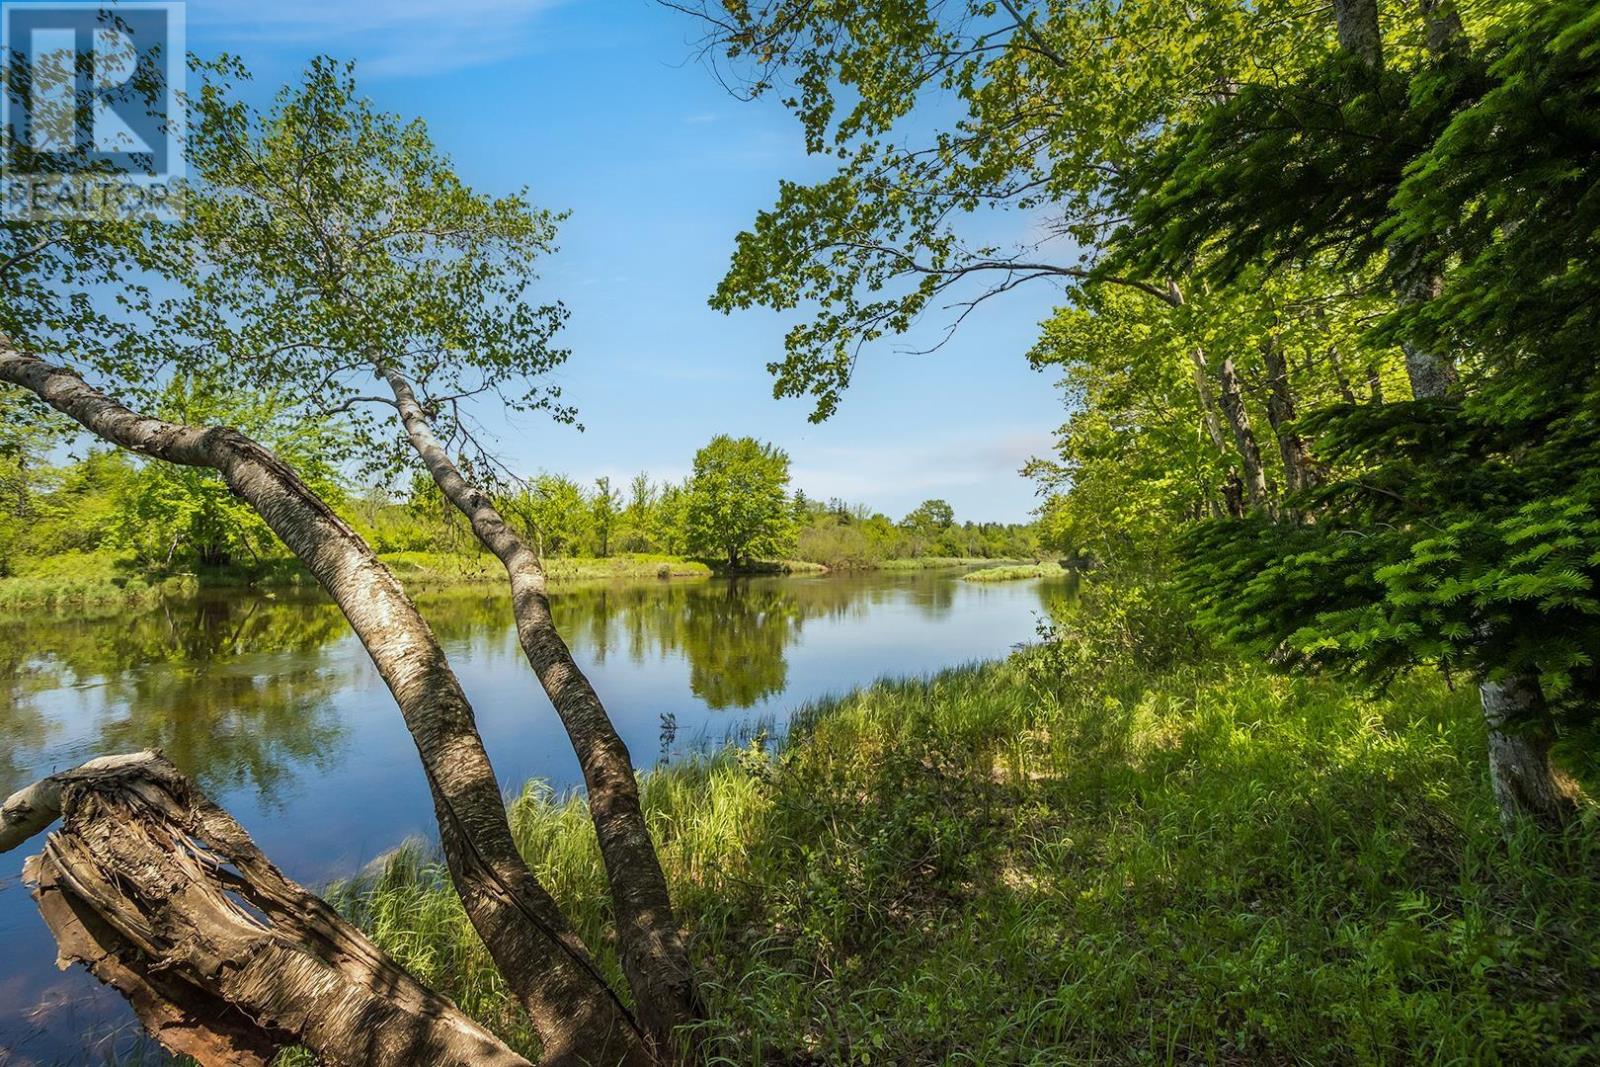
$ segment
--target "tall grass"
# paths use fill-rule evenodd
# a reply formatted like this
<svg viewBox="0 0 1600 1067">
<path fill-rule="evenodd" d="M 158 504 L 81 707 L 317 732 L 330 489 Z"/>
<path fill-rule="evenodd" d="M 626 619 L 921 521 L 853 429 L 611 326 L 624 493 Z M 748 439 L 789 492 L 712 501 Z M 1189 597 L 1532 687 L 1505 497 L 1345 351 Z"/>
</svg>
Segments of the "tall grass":
<svg viewBox="0 0 1600 1067">
<path fill-rule="evenodd" d="M 996 582 L 1048 577 L 1060 577 L 1067 572 L 1057 562 L 1041 562 L 1039 563 L 989 567 L 971 572 L 962 576 L 963 580 L 977 582 Z"/>
<path fill-rule="evenodd" d="M 1484 774 L 1482 732 L 1470 698 L 1423 678 L 1377 700 L 1330 683 L 1283 680 L 1231 663 L 1143 676 L 1128 668 L 1075 680 L 1037 653 L 1003 664 L 952 671 L 926 682 L 886 683 L 801 712 L 774 751 L 759 743 L 645 776 L 643 795 L 710 1005 L 707 1058 L 718 1063 L 1587 1063 L 1600 1056 L 1600 831 L 1592 814 L 1564 840 L 1526 831 L 1501 839 Z M 509 1003 L 440 871 L 411 845 L 335 895 L 389 950 L 525 1050 L 536 1047 L 525 1020 Z M 531 786 L 511 804 L 514 830 L 525 854 L 616 979 L 601 864 L 582 801 Z"/>
</svg>

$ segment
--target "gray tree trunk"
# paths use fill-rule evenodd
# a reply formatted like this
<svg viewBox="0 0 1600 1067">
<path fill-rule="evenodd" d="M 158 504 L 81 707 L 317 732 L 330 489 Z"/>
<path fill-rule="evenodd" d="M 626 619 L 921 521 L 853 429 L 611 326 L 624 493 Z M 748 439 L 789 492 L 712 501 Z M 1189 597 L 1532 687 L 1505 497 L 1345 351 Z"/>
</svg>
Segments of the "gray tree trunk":
<svg viewBox="0 0 1600 1067">
<path fill-rule="evenodd" d="M 1203 350 L 1194 346 L 1189 352 L 1193 368 L 1193 377 L 1204 427 L 1208 436 L 1220 455 L 1230 458 L 1230 449 L 1217 412 L 1217 403 L 1212 391 L 1207 360 Z"/>
<path fill-rule="evenodd" d="M 1236 368 L 1231 356 L 1225 356 L 1219 367 L 1221 407 L 1231 430 L 1243 465 L 1242 477 L 1251 506 L 1272 515 L 1274 511 L 1273 491 L 1266 474 L 1259 447 L 1244 404 L 1243 394 Z"/>
<path fill-rule="evenodd" d="M 1502 819 L 1509 824 L 1524 815 L 1549 826 L 1564 822 L 1571 798 L 1548 757 L 1553 730 L 1537 676 L 1525 672 L 1479 686 L 1488 735 L 1491 778 Z M 1371 36 L 1377 29 L 1377 0 L 1335 0 L 1334 8 L 1341 47 L 1364 60 L 1375 69 L 1382 69 L 1381 48 Z M 1446 397 L 1456 385 L 1457 375 L 1453 359 L 1448 354 L 1431 352 L 1411 343 L 1403 347 L 1414 398 L 1423 400 Z M 1398 260 L 1400 280 L 1397 294 L 1402 305 L 1424 302 L 1438 295 L 1441 279 L 1421 265 L 1417 248 L 1390 248 L 1390 256 Z M 1451 0 L 1423 0 L 1427 46 L 1438 56 L 1465 43 L 1463 30 Z"/>
<path fill-rule="evenodd" d="M 1269 335 L 1263 339 L 1261 346 L 1263 361 L 1268 377 L 1267 409 L 1269 422 L 1277 439 L 1288 491 L 1293 492 L 1312 487 L 1318 481 L 1315 462 L 1303 437 L 1291 427 L 1297 413 L 1287 362 L 1276 337 Z"/>
<path fill-rule="evenodd" d="M 606 869 L 618 928 L 619 954 L 644 1030 L 663 1049 L 673 1048 L 675 1030 L 700 1018 L 702 1013 L 684 941 L 674 919 L 666 881 L 645 820 L 631 756 L 589 681 L 578 667 L 552 619 L 544 574 L 538 558 L 510 528 L 484 491 L 466 480 L 438 439 L 409 382 L 397 370 L 386 368 L 379 371 L 391 389 L 408 438 L 444 495 L 467 518 L 477 539 L 503 563 L 510 582 L 513 614 L 524 653 L 564 725 L 582 769 L 592 818 Z"/>
<path fill-rule="evenodd" d="M 434 801 L 444 854 L 465 909 L 510 990 L 528 1012 L 545 1048 L 545 1061 L 560 1064 L 644 1064 L 651 1061 L 632 1018 L 599 973 L 583 945 L 516 849 L 500 790 L 479 735 L 472 710 L 433 633 L 394 578 L 367 545 L 276 456 L 235 429 L 176 425 L 139 415 L 87 385 L 74 372 L 48 364 L 0 339 L 0 379 L 27 389 L 104 440 L 160 460 L 217 470 L 307 567 L 350 622 L 398 704 L 418 750 Z"/>
<path fill-rule="evenodd" d="M 1383 64 L 1382 42 L 1377 0 L 1332 0 L 1339 44 L 1344 51 L 1359 59 L 1373 71 L 1381 71 Z"/>
<path fill-rule="evenodd" d="M 1408 341 L 1402 345 L 1407 372 L 1415 400 L 1444 398 L 1455 388 L 1458 378 L 1454 360 L 1448 353 L 1434 352 Z M 1439 277 L 1419 265 L 1406 265 L 1406 260 L 1415 258 L 1416 250 L 1408 248 L 1391 248 L 1390 255 L 1401 262 L 1401 277 L 1398 293 L 1401 306 L 1409 306 L 1427 302 L 1438 294 L 1442 283 Z"/>
<path fill-rule="evenodd" d="M 1444 56 L 1466 46 L 1467 38 L 1454 0 L 1419 0 L 1425 28 L 1425 45 L 1430 53 L 1436 56 Z"/>
<path fill-rule="evenodd" d="M 1483 683 L 1479 689 L 1488 733 L 1489 765 L 1493 790 L 1503 824 L 1510 828 L 1521 818 L 1529 818 L 1549 829 L 1561 829 L 1576 813 L 1575 789 L 1554 771 L 1549 757 L 1554 735 L 1542 689 L 1537 676 L 1525 673 Z"/>
</svg>

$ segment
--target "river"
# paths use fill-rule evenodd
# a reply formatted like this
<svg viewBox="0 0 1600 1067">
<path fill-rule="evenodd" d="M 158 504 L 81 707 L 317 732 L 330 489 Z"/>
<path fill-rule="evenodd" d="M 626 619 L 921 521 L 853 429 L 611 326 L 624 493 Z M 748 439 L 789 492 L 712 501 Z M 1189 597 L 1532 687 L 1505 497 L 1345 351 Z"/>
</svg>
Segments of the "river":
<svg viewBox="0 0 1600 1067">
<path fill-rule="evenodd" d="M 241 821 L 265 852 L 291 876 L 312 886 L 350 873 L 408 836 L 434 837 L 432 809 L 411 741 L 383 684 L 334 606 L 314 594 L 234 594 L 206 595 L 98 617 L 20 616 L 0 620 L 0 797 L 43 775 L 105 753 L 159 747 Z M 764 728 L 780 730 L 787 714 L 801 704 L 885 677 L 918 675 L 1003 654 L 1031 638 L 1049 599 L 1065 590 L 1041 582 L 971 583 L 942 571 L 736 580 L 664 581 L 557 588 L 552 598 L 556 622 L 596 687 L 641 769 Z M 140 1037 L 125 1006 L 80 969 L 56 972 L 52 942 L 19 878 L 22 860 L 36 845 L 0 857 L 0 1066 L 103 1063 L 136 1055 Z M 569 788 L 579 777 L 566 737 L 521 655 L 506 596 L 477 588 L 420 595 L 418 603 L 440 637 L 474 707 L 499 779 L 508 790 L 535 776 Z"/>
</svg>

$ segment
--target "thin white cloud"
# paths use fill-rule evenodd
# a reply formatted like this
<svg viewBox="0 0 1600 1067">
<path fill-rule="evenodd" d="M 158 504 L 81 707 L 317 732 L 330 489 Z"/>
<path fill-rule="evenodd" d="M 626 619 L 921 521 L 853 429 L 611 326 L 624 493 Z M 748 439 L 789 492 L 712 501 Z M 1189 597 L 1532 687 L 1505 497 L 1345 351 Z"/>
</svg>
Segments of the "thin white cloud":
<svg viewBox="0 0 1600 1067">
<path fill-rule="evenodd" d="M 362 72 L 373 76 L 418 75 L 455 70 L 497 62 L 526 52 L 538 44 L 536 25 L 542 15 L 562 0 L 398 0 L 379 4 L 357 0 L 273 0 L 201 0 L 188 4 L 188 20 L 195 29 L 230 46 L 307 46 L 338 54 L 360 54 Z"/>
</svg>

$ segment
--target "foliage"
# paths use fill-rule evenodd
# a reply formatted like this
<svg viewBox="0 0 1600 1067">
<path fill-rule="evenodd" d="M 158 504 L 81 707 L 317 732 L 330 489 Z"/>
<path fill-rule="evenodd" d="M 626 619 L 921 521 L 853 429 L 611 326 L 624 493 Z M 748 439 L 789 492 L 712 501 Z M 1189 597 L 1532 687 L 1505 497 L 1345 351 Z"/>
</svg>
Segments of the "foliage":
<svg viewBox="0 0 1600 1067">
<path fill-rule="evenodd" d="M 567 315 L 563 307 L 532 300 L 535 262 L 552 249 L 558 215 L 531 206 L 524 192 L 495 198 L 465 185 L 421 124 L 378 111 L 358 92 L 351 66 L 319 57 L 261 113 L 243 101 L 234 86 L 245 72 L 226 62 L 207 67 L 196 99 L 190 165 L 197 174 L 187 216 L 178 236 L 194 259 L 181 294 L 165 304 L 166 339 L 179 371 L 248 373 L 255 386 L 275 394 L 285 413 L 308 419 L 343 412 L 347 434 L 370 469 L 394 475 L 410 453 L 393 450 L 393 413 L 367 395 L 375 371 L 398 371 L 414 386 L 448 447 L 468 452 L 481 477 L 494 469 L 468 428 L 467 414 L 478 397 L 514 411 L 543 411 L 562 421 L 573 421 L 557 387 L 539 380 L 567 356 L 550 342 Z"/>
<path fill-rule="evenodd" d="M 1593 4 L 1565 2 L 1487 28 L 1483 39 L 1385 67 L 1380 85 L 1342 58 L 1331 75 L 1251 91 L 1173 134 L 1170 151 L 1151 160 L 1121 247 L 1147 265 L 1189 260 L 1224 280 L 1249 260 L 1303 260 L 1327 252 L 1346 262 L 1378 261 L 1403 296 L 1419 272 L 1435 277 L 1425 299 L 1402 299 L 1363 343 L 1402 342 L 1414 351 L 1449 353 L 1457 362 L 1459 393 L 1373 408 L 1328 404 L 1303 421 L 1324 466 L 1321 483 L 1302 500 L 1315 525 L 1207 522 L 1184 541 L 1183 579 L 1210 626 L 1288 666 L 1334 666 L 1382 682 L 1419 663 L 1480 677 L 1532 676 L 1587 731 L 1600 689 L 1592 652 L 1600 636 L 1596 526 L 1600 376 L 1593 343 L 1592 229 L 1579 221 L 1593 209 L 1589 166 L 1598 145 L 1592 130 L 1550 116 L 1581 113 L 1596 91 Z M 1313 119 L 1324 112 L 1350 124 L 1338 137 Z M 1295 175 L 1303 170 L 1334 184 L 1314 194 Z M 1346 188 L 1361 206 L 1338 206 Z"/>
<path fill-rule="evenodd" d="M 587 543 L 592 531 L 592 516 L 586 494 L 578 483 L 565 476 L 547 473 L 536 476 L 527 485 L 505 502 L 507 510 L 523 522 L 541 555 L 577 554 L 572 550 Z"/>
<path fill-rule="evenodd" d="M 887 683 L 805 711 L 784 743 L 752 746 L 646 775 L 642 792 L 675 897 L 694 930 L 709 1005 L 708 1054 L 729 1062 L 1061 1063 L 1100 1060 L 1111 1047 L 1125 1063 L 1370 1062 L 1420 1058 L 1578 1064 L 1594 1056 L 1593 909 L 1600 904 L 1593 826 L 1568 839 L 1502 838 L 1473 756 L 1484 740 L 1471 703 L 1435 682 L 1408 682 L 1389 699 L 1368 699 L 1336 684 L 1285 680 L 1239 664 L 1149 672 L 1114 657 L 1098 675 L 1048 681 L 1027 656 L 1014 663 L 947 673 L 927 682 Z M 337 899 L 410 967 L 527 1049 L 526 1025 L 501 997 L 486 957 L 439 872 L 413 845 Z M 518 841 L 585 934 L 605 924 L 602 873 L 582 801 L 533 784 L 512 805 Z"/>
<path fill-rule="evenodd" d="M 1059 577 L 1067 573 L 1058 563 L 1048 562 L 1036 564 L 1001 566 L 984 568 L 962 575 L 962 580 L 977 582 L 994 582 Z"/>
<path fill-rule="evenodd" d="M 684 516 L 689 550 L 722 559 L 735 566 L 745 559 L 781 556 L 792 542 L 793 528 L 788 506 L 789 458 L 783 450 L 748 437 L 736 438 L 720 434 L 695 454 L 693 474 L 687 487 Z"/>
<path fill-rule="evenodd" d="M 598 546 L 598 555 L 603 558 L 611 554 L 612 537 L 621 508 L 621 493 L 612 488 L 609 478 L 602 477 L 595 480 L 595 489 L 590 501 L 591 524 Z"/>
<path fill-rule="evenodd" d="M 807 307 L 806 317 L 787 334 L 783 358 L 770 363 L 778 396 L 812 396 L 818 420 L 834 412 L 862 351 L 945 311 L 944 331 L 932 329 L 935 346 L 979 304 L 1028 283 L 1070 283 L 1090 276 L 1092 242 L 1110 233 L 1121 213 L 1111 199 L 1111 183 L 1142 157 L 1167 124 L 1207 106 L 1219 87 L 1294 70 L 1308 38 L 1320 36 L 1297 5 L 1281 0 L 1246 5 L 1230 0 L 995 5 L 987 0 L 905 3 L 883 9 L 799 0 L 761 0 L 737 5 L 696 5 L 711 50 L 726 60 L 728 79 L 753 95 L 779 94 L 805 130 L 808 152 L 830 158 L 837 169 L 816 183 L 781 182 L 777 202 L 739 235 L 731 263 L 711 302 L 718 310 Z M 1165 289 L 1131 278 L 1119 280 L 1141 291 Z"/>
<path fill-rule="evenodd" d="M 737 243 L 714 307 L 813 308 L 772 367 L 779 394 L 813 396 L 818 419 L 831 414 L 865 345 L 905 333 L 944 304 L 954 329 L 980 304 L 1036 279 L 1069 287 L 1031 356 L 1036 366 L 1061 367 L 1069 415 L 1056 455 L 1030 465 L 1050 496 L 1041 512 L 1045 543 L 1068 557 L 1153 579 L 1115 584 L 1150 590 L 1173 568 L 1201 623 L 1286 667 L 1346 669 L 1373 683 L 1428 664 L 1483 680 L 1529 679 L 1567 710 L 1569 737 L 1591 733 L 1600 690 L 1593 654 L 1600 603 L 1593 528 L 1600 454 L 1596 239 L 1600 23 L 1593 0 L 1541 4 L 1378 0 L 1318 6 L 1270 3 L 912 3 L 884 12 L 778 0 L 699 10 L 710 46 L 754 95 L 783 92 L 815 153 L 835 157 L 837 169 L 813 185 L 789 182 Z M 1031 240 L 1000 241 L 996 212 L 1029 213 Z M 1366 48 L 1351 25 L 1366 13 L 1379 37 Z"/>
<path fill-rule="evenodd" d="M 257 513 L 234 495 L 216 470 L 146 462 L 132 475 L 118 510 L 119 541 L 134 550 L 136 562 L 166 566 L 178 558 L 213 567 L 237 564 L 260 564 L 264 557 L 278 554 L 276 537 Z M 190 425 L 232 425 L 274 450 L 330 506 L 339 507 L 345 498 L 336 465 L 344 447 L 339 426 L 326 422 L 299 424 L 281 418 L 283 409 L 274 395 L 241 390 L 224 380 L 192 380 L 175 377 L 163 392 L 152 412 L 159 418 Z"/>
</svg>

